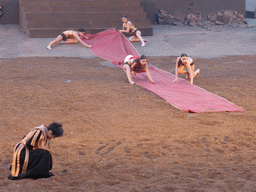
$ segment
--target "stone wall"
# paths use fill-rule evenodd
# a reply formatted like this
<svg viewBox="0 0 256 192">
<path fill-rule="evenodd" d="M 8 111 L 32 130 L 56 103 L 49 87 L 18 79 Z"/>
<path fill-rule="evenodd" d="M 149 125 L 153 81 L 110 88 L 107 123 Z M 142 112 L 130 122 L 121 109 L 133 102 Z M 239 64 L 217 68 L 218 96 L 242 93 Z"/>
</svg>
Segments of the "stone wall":
<svg viewBox="0 0 256 192">
<path fill-rule="evenodd" d="M 246 18 L 254 18 L 255 16 L 255 12 L 254 14 L 256 7 L 256 0 L 245 0 L 246 4 Z"/>
<path fill-rule="evenodd" d="M 246 4 L 246 11 L 254 12 L 254 11 L 256 7 L 256 0 L 245 0 Z"/>
<path fill-rule="evenodd" d="M 2 6 L 2 10 L 3 14 L 0 18 L 0 24 L 19 24 L 19 0 L 0 0 L 0 6 Z"/>
<path fill-rule="evenodd" d="M 152 23 L 157 20 L 157 14 L 161 9 L 171 13 L 182 20 L 184 19 L 186 15 L 195 12 L 201 12 L 203 18 L 210 14 L 214 14 L 219 11 L 226 11 L 224 10 L 236 11 L 241 14 L 245 16 L 245 0 L 140 0 L 142 6 L 143 6 L 148 18 Z M 0 7 L 2 4 L 4 13 L 0 20 L 0 24 L 4 24 L 8 23 L 13 24 L 19 24 L 19 0 L 0 0 Z"/>
<path fill-rule="evenodd" d="M 244 16 L 245 16 L 245 0 L 141 0 L 141 4 L 143 5 L 145 12 L 147 12 L 148 19 L 150 19 L 152 23 L 156 21 L 157 21 L 157 14 L 161 9 L 167 12 L 171 12 L 173 15 L 181 20 L 184 20 L 186 15 L 191 13 L 194 14 L 200 12 L 202 16 L 203 19 L 206 19 L 207 15 L 212 14 L 216 14 L 216 12 L 221 11 L 229 10 L 230 11 L 236 11 Z"/>
</svg>

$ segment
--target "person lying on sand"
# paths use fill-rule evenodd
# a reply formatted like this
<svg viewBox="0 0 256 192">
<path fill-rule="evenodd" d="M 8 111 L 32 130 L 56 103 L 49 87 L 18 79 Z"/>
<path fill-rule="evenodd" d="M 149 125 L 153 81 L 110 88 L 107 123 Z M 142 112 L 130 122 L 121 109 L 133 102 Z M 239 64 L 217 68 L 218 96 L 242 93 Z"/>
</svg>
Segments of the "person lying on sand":
<svg viewBox="0 0 256 192">
<path fill-rule="evenodd" d="M 130 84 L 135 84 L 134 80 L 133 82 L 133 77 L 137 76 L 136 75 L 136 73 L 146 72 L 147 74 L 147 76 L 152 83 L 155 83 L 152 78 L 149 72 L 147 64 L 147 59 L 145 55 L 142 55 L 140 58 L 132 56 L 133 55 L 129 55 L 125 58 L 123 68 L 126 73 L 128 79 Z"/>
<path fill-rule="evenodd" d="M 51 50 L 53 45 L 59 42 L 69 44 L 74 44 L 78 43 L 78 41 L 88 48 L 90 48 L 93 46 L 89 45 L 88 45 L 81 40 L 81 37 L 87 38 L 83 35 L 85 35 L 85 30 L 82 28 L 81 28 L 77 30 L 79 31 L 69 30 L 65 31 L 58 35 L 56 39 L 51 42 L 50 43 L 47 47 L 48 50 Z"/>
<path fill-rule="evenodd" d="M 186 77 L 187 79 L 190 78 L 190 82 L 192 86 L 194 77 L 198 76 L 200 72 L 200 69 L 196 69 L 198 70 L 194 71 L 194 60 L 187 56 L 188 55 L 184 53 L 179 57 L 177 58 L 176 62 L 175 75 L 176 77 L 174 81 L 172 82 L 177 82 L 178 74 L 186 74 Z M 187 67 L 188 71 L 188 72 L 185 71 L 185 67 Z"/>
</svg>

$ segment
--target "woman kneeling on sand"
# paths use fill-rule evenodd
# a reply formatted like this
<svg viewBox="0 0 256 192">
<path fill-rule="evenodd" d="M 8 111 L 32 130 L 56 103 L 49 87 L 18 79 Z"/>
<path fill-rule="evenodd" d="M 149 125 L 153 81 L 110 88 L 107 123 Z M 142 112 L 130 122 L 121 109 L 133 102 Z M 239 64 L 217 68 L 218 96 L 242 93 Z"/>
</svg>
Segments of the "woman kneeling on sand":
<svg viewBox="0 0 256 192">
<path fill-rule="evenodd" d="M 193 82 L 193 78 L 200 74 L 200 69 L 196 69 L 198 70 L 194 71 L 194 60 L 187 56 L 188 55 L 184 53 L 179 57 L 177 58 L 176 62 L 176 66 L 175 73 L 176 77 L 174 81 L 172 82 L 176 82 L 177 80 L 178 74 L 186 74 L 186 78 L 190 78 L 190 82 L 192 86 Z M 188 72 L 185 71 L 185 67 L 187 67 L 188 71 Z"/>
<path fill-rule="evenodd" d="M 156 83 L 152 80 L 152 78 L 149 72 L 147 64 L 147 59 L 145 55 L 143 55 L 139 58 L 140 57 L 135 57 L 131 55 L 128 55 L 125 59 L 123 67 L 124 71 L 125 71 L 130 84 L 135 84 L 134 80 L 133 82 L 133 77 L 137 76 L 136 75 L 136 73 L 145 72 L 146 72 L 149 79 L 152 83 Z"/>
<path fill-rule="evenodd" d="M 16 145 L 14 149 L 13 160 L 11 167 L 10 165 L 11 174 L 8 178 L 12 180 L 16 180 L 26 178 L 31 178 L 35 179 L 42 178 L 47 178 L 53 176 L 53 173 L 51 172 L 52 166 L 52 158 L 51 154 L 45 147 L 48 143 L 48 147 L 50 147 L 49 143 L 51 139 L 59 137 L 63 135 L 63 131 L 62 124 L 57 123 L 53 122 L 47 127 L 43 124 L 31 130 L 28 135 L 27 135 Z"/>
<path fill-rule="evenodd" d="M 53 45 L 59 42 L 69 44 L 74 44 L 78 43 L 78 41 L 88 48 L 90 48 L 93 46 L 89 45 L 88 45 L 81 40 L 81 37 L 88 38 L 84 36 L 85 32 L 85 30 L 81 28 L 79 29 L 77 30 L 79 31 L 69 30 L 63 32 L 59 35 L 58 35 L 56 39 L 51 42 L 50 43 L 47 47 L 48 50 L 51 50 L 52 45 Z"/>
</svg>

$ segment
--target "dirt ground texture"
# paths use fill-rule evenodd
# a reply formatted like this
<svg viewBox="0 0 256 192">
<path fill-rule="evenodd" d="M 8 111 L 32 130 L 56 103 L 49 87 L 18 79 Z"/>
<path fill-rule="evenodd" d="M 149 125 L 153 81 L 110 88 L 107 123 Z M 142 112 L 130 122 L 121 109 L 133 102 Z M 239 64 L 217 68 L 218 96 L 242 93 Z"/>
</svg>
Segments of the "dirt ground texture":
<svg viewBox="0 0 256 192">
<path fill-rule="evenodd" d="M 256 97 L 255 62 L 256 56 L 229 56 L 220 58 L 208 59 L 195 58 L 195 67 L 201 69 L 201 75 L 195 79 L 194 84 L 227 99 L 235 104 L 244 108 L 244 112 L 203 113 L 201 114 L 187 113 L 173 107 L 158 96 L 136 85 L 129 85 L 125 73 L 119 68 L 113 65 L 108 65 L 102 58 L 67 58 L 61 57 L 47 58 L 37 57 L 0 59 L 0 139 L 0 192 L 18 191 L 50 191 L 54 192 L 77 191 L 125 191 L 129 192 L 142 191 L 192 191 L 196 192 L 203 191 L 211 192 L 228 191 L 255 191 L 256 187 Z M 33 128 L 42 124 L 48 125 L 54 121 L 63 123 L 64 136 L 51 141 L 51 151 L 53 159 L 53 167 L 52 171 L 55 175 L 51 178 L 34 180 L 28 179 L 13 181 L 6 179 L 10 173 L 8 169 L 11 163 L 14 145 Z M 149 64 L 173 73 L 176 57 L 148 57 Z"/>
</svg>

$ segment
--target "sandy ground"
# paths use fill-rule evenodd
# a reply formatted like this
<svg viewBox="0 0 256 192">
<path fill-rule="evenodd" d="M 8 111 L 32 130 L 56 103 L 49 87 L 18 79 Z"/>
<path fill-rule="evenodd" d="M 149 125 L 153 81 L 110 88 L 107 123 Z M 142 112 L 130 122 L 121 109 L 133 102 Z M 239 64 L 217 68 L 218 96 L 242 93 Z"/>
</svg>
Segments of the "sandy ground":
<svg viewBox="0 0 256 192">
<path fill-rule="evenodd" d="M 229 57 L 195 59 L 196 67 L 201 69 L 201 75 L 195 80 L 195 84 L 222 97 L 244 108 L 244 112 L 229 112 L 196 114 L 183 112 L 175 108 L 156 95 L 135 85 L 129 85 L 124 72 L 120 69 L 99 58 L 30 57 L 22 58 L 0 58 L 0 152 L 0 192 L 15 191 L 19 192 L 46 191 L 58 192 L 73 191 L 123 191 L 128 192 L 143 191 L 182 191 L 189 192 L 205 191 L 209 192 L 230 191 L 255 191 L 256 187 L 256 97 L 255 62 L 256 56 L 227 56 Z M 12 160 L 12 153 L 14 145 L 33 128 L 42 124 L 47 125 L 54 121 L 61 122 L 65 132 L 63 137 L 51 141 L 51 150 L 53 158 L 53 170 L 54 176 L 48 179 L 11 181 L 7 179 L 9 172 L 8 168 Z M 176 57 L 149 57 L 150 64 L 173 73 Z"/>
</svg>

